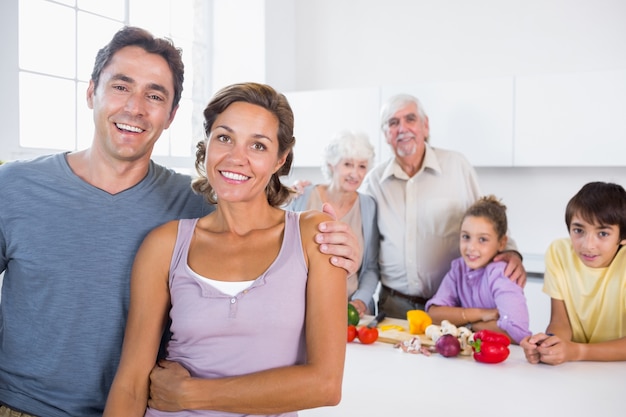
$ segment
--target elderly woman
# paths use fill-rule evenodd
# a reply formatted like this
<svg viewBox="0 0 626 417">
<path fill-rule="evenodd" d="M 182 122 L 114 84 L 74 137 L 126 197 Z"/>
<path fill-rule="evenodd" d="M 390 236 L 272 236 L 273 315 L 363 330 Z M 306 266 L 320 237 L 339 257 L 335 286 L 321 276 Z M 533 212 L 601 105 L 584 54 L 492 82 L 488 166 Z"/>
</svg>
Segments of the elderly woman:
<svg viewBox="0 0 626 417">
<path fill-rule="evenodd" d="M 290 202 L 288 209 L 298 211 L 320 209 L 325 202 L 330 203 L 336 211 L 337 219 L 349 224 L 363 249 L 363 258 L 359 270 L 348 277 L 347 286 L 348 298 L 360 314 L 375 314 L 375 304 L 373 298 L 379 279 L 378 256 L 379 234 L 376 217 L 376 203 L 372 197 L 357 191 L 373 162 L 374 150 L 366 135 L 358 132 L 344 131 L 335 134 L 324 150 L 324 159 L 321 169 L 329 184 L 308 185 L 302 194 Z"/>
</svg>

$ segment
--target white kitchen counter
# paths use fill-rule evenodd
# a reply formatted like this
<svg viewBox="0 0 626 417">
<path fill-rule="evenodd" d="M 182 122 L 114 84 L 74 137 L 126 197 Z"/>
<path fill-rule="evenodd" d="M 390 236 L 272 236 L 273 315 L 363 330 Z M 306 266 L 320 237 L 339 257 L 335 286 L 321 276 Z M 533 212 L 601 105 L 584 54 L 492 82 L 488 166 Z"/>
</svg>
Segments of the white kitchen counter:
<svg viewBox="0 0 626 417">
<path fill-rule="evenodd" d="M 526 417 L 532 416 L 605 417 L 622 417 L 626 415 L 625 398 L 626 362 L 573 362 L 556 366 L 528 364 L 520 346 L 511 346 L 511 353 L 505 362 L 498 364 L 482 364 L 467 356 L 448 358 L 435 354 L 431 356 L 405 353 L 386 343 L 377 342 L 371 345 L 348 343 L 343 384 L 343 398 L 338 406 L 304 410 L 299 413 L 301 417 L 400 416 Z"/>
</svg>

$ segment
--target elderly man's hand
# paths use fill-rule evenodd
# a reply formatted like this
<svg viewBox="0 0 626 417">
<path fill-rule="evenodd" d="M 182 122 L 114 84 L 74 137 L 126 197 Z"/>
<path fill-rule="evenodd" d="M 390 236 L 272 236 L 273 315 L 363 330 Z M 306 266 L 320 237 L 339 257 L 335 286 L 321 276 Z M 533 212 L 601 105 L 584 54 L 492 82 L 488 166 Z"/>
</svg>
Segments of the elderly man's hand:
<svg viewBox="0 0 626 417">
<path fill-rule="evenodd" d="M 527 274 L 523 265 L 521 255 L 516 251 L 512 250 L 508 250 L 500 253 L 494 257 L 494 261 L 503 261 L 507 263 L 504 273 L 510 280 L 518 284 L 522 289 L 525 285 L 527 280 Z"/>
</svg>

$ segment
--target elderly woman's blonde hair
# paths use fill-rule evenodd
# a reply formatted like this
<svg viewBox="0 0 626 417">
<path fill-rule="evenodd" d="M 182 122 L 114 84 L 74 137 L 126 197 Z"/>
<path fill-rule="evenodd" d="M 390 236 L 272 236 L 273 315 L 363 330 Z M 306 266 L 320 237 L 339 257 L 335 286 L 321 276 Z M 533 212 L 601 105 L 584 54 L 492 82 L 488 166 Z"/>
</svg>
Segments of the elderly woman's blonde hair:
<svg viewBox="0 0 626 417">
<path fill-rule="evenodd" d="M 371 168 L 375 153 L 374 149 L 366 133 L 346 130 L 335 133 L 330 141 L 324 149 L 323 158 L 321 169 L 324 176 L 329 181 L 332 177 L 332 172 L 331 168 L 344 159 L 368 160 L 368 170 Z"/>
</svg>

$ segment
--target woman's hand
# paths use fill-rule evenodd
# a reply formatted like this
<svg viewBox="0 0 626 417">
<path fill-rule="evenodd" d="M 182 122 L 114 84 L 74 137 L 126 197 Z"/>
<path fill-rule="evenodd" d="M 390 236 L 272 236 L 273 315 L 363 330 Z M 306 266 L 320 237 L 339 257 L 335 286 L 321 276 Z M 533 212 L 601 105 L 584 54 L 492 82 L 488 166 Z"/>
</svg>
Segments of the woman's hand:
<svg viewBox="0 0 626 417">
<path fill-rule="evenodd" d="M 350 305 L 351 304 L 355 307 L 359 314 L 359 317 L 364 317 L 362 316 L 368 313 L 368 312 L 366 304 L 361 300 L 357 299 L 350 301 Z"/>
<path fill-rule="evenodd" d="M 311 184 L 311 182 L 307 180 L 296 180 L 293 184 L 291 188 L 295 191 L 296 191 L 297 196 L 301 196 L 304 192 L 305 188 Z"/>
</svg>

